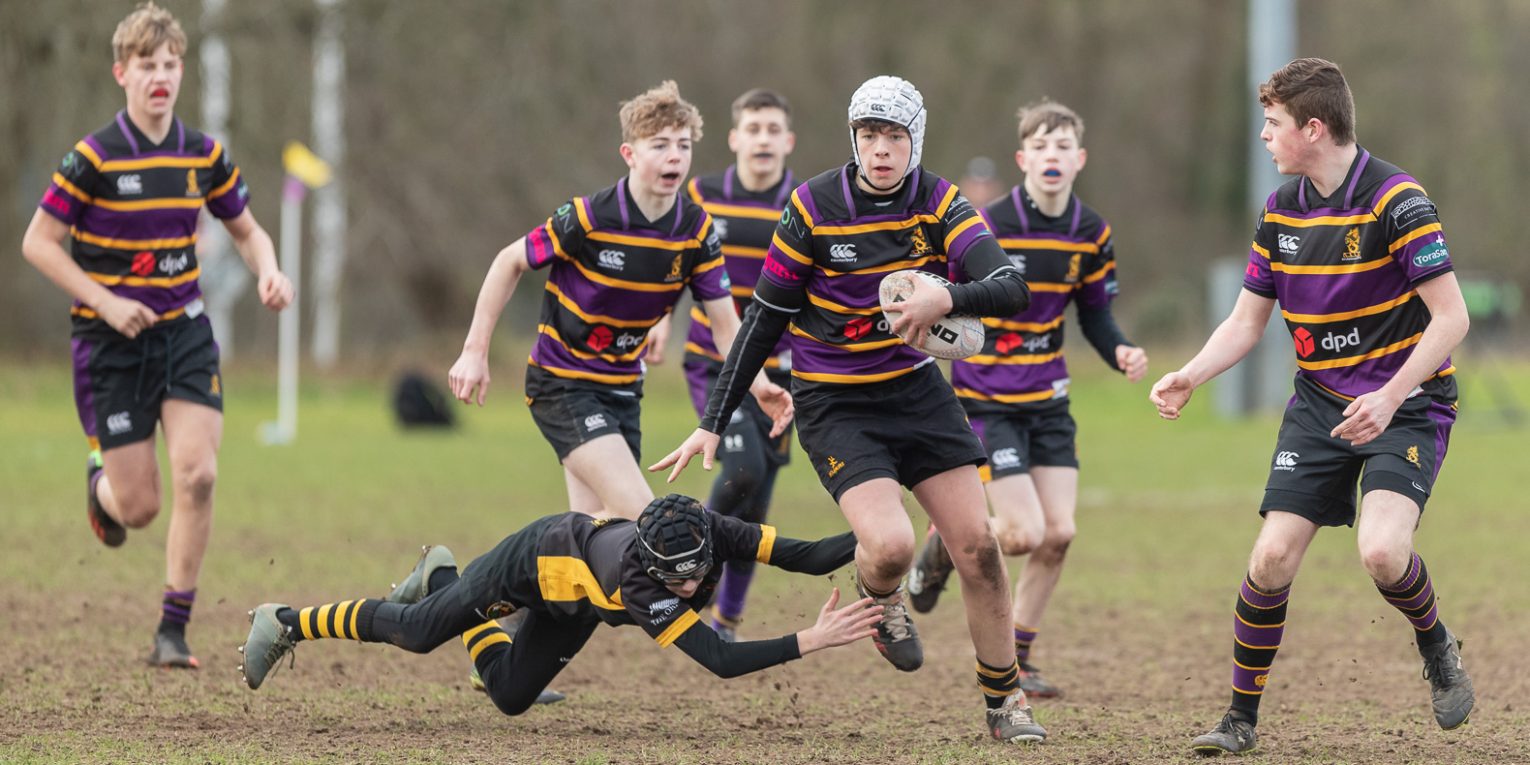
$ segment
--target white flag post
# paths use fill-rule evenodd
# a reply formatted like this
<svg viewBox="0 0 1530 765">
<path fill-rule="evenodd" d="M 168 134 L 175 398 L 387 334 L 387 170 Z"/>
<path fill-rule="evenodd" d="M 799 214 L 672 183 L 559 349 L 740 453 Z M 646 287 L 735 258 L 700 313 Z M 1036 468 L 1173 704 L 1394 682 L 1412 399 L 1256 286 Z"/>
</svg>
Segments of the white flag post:
<svg viewBox="0 0 1530 765">
<path fill-rule="evenodd" d="M 289 142 L 283 152 L 283 163 L 286 174 L 281 211 L 280 250 L 281 269 L 291 281 L 297 299 L 279 316 L 278 397 L 277 420 L 262 424 L 261 439 L 266 445 L 282 445 L 292 443 L 297 436 L 298 379 L 300 333 L 302 264 L 301 251 L 302 227 L 302 205 L 308 190 L 321 187 L 330 182 L 332 173 L 330 166 L 299 142 Z"/>
</svg>

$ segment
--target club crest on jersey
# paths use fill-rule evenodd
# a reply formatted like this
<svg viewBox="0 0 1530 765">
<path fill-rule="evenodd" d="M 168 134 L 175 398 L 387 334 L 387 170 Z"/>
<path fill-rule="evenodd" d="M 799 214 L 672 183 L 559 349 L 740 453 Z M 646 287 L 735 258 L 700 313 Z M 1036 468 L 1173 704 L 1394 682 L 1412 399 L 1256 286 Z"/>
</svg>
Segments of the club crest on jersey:
<svg viewBox="0 0 1530 765">
<path fill-rule="evenodd" d="M 683 255 L 677 254 L 672 262 L 669 273 L 665 277 L 665 282 L 673 282 L 680 281 L 683 277 L 682 273 L 683 265 Z"/>
<path fill-rule="evenodd" d="M 191 197 L 202 196 L 197 182 L 196 171 L 192 169 L 187 171 L 187 180 L 186 196 Z"/>
<path fill-rule="evenodd" d="M 1080 276 L 1082 253 L 1074 253 L 1071 257 L 1069 263 L 1068 270 L 1064 279 L 1064 282 L 1072 284 L 1078 282 Z"/>
<path fill-rule="evenodd" d="M 929 244 L 924 229 L 920 226 L 916 226 L 911 233 L 911 256 L 919 256 L 931 254 L 934 250 Z"/>
<path fill-rule="evenodd" d="M 1347 232 L 1344 238 L 1345 248 L 1345 253 L 1341 256 L 1341 260 L 1347 262 L 1359 261 L 1362 257 L 1360 247 L 1360 235 L 1358 227 L 1352 225 Z"/>
</svg>

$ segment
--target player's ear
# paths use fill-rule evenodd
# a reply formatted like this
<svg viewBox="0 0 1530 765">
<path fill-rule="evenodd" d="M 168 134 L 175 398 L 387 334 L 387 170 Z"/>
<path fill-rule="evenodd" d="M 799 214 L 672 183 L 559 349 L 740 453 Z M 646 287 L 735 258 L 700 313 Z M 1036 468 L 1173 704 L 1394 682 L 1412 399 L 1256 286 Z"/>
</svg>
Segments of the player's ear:
<svg viewBox="0 0 1530 765">
<path fill-rule="evenodd" d="M 1014 158 L 1018 169 L 1024 172 L 1025 153 L 1023 149 L 1020 149 L 1015 152 Z"/>
<path fill-rule="evenodd" d="M 1079 160 L 1077 169 L 1082 170 L 1087 163 L 1087 149 L 1080 147 L 1078 151 Z"/>
<path fill-rule="evenodd" d="M 630 143 L 624 142 L 619 146 L 619 154 L 630 168 L 635 167 L 635 149 Z"/>
<path fill-rule="evenodd" d="M 790 154 L 794 151 L 796 140 L 795 132 L 788 130 L 785 137 L 785 153 Z"/>
</svg>

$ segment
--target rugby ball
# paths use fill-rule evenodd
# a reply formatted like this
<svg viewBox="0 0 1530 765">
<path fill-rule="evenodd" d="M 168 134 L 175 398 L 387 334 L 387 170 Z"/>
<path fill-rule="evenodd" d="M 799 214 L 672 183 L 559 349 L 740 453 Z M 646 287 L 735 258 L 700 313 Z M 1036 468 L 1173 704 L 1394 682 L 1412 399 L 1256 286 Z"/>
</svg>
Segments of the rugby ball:
<svg viewBox="0 0 1530 765">
<path fill-rule="evenodd" d="M 930 327 L 928 335 L 921 350 L 931 356 L 944 359 L 963 359 L 978 353 L 984 346 L 984 328 L 979 318 L 972 316 L 948 315 Z M 932 286 L 945 287 L 951 283 L 940 276 L 919 270 L 906 270 L 890 273 L 880 281 L 879 296 L 882 310 L 890 324 L 902 314 L 896 306 L 913 292 L 913 279 L 920 278 Z M 908 337 L 901 338 L 912 347 Z"/>
</svg>

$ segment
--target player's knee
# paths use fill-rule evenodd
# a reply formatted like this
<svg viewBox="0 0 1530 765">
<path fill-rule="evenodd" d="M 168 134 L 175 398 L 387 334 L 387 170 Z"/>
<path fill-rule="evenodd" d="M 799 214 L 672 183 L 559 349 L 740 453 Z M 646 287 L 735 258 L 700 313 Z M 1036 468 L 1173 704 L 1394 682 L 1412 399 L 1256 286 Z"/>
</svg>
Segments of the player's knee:
<svg viewBox="0 0 1530 765">
<path fill-rule="evenodd" d="M 161 507 L 161 499 L 157 483 L 151 486 L 125 487 L 112 486 L 112 496 L 115 501 L 113 509 L 123 526 L 134 529 L 142 528 L 148 525 L 157 517 Z"/>
<path fill-rule="evenodd" d="M 1076 534 L 1076 527 L 1071 521 L 1048 526 L 1041 544 L 1037 550 L 1037 554 L 1050 558 L 1060 560 L 1064 558 Z"/>
<path fill-rule="evenodd" d="M 1296 564 L 1298 560 L 1298 551 L 1292 546 L 1277 542 L 1271 543 L 1257 543 L 1250 560 L 1250 575 L 1256 587 L 1265 590 L 1276 590 L 1287 586 L 1294 577 Z"/>
<path fill-rule="evenodd" d="M 210 505 L 217 476 L 217 466 L 215 458 L 208 458 L 177 467 L 175 478 L 178 489 L 197 507 L 204 507 Z"/>
<path fill-rule="evenodd" d="M 966 588 L 974 584 L 983 584 L 997 587 L 1002 590 L 1007 588 L 1007 575 L 997 538 L 991 534 L 985 534 L 969 542 L 956 545 L 954 550 L 948 543 L 948 549 Z"/>
<path fill-rule="evenodd" d="M 1029 554 L 1036 549 L 1040 541 L 1039 536 L 1023 526 L 1015 524 L 995 525 L 994 531 L 1000 549 L 1003 554 L 1009 556 L 1021 556 Z"/>
<path fill-rule="evenodd" d="M 1397 582 L 1406 574 L 1411 558 L 1411 550 L 1405 549 L 1399 550 L 1385 544 L 1362 541 L 1360 547 L 1361 563 L 1373 580 L 1384 585 Z"/>
<path fill-rule="evenodd" d="M 891 580 L 901 578 L 912 565 L 914 556 L 914 541 L 911 531 L 908 535 L 896 534 L 879 535 L 858 541 L 863 554 L 857 556 L 864 573 L 879 580 Z"/>
<path fill-rule="evenodd" d="M 505 689 L 501 688 L 497 690 L 485 675 L 485 690 L 498 709 L 507 716 L 517 716 L 523 714 L 534 705 L 538 692 L 533 692 L 528 694 L 524 690 L 516 688 Z"/>
</svg>

